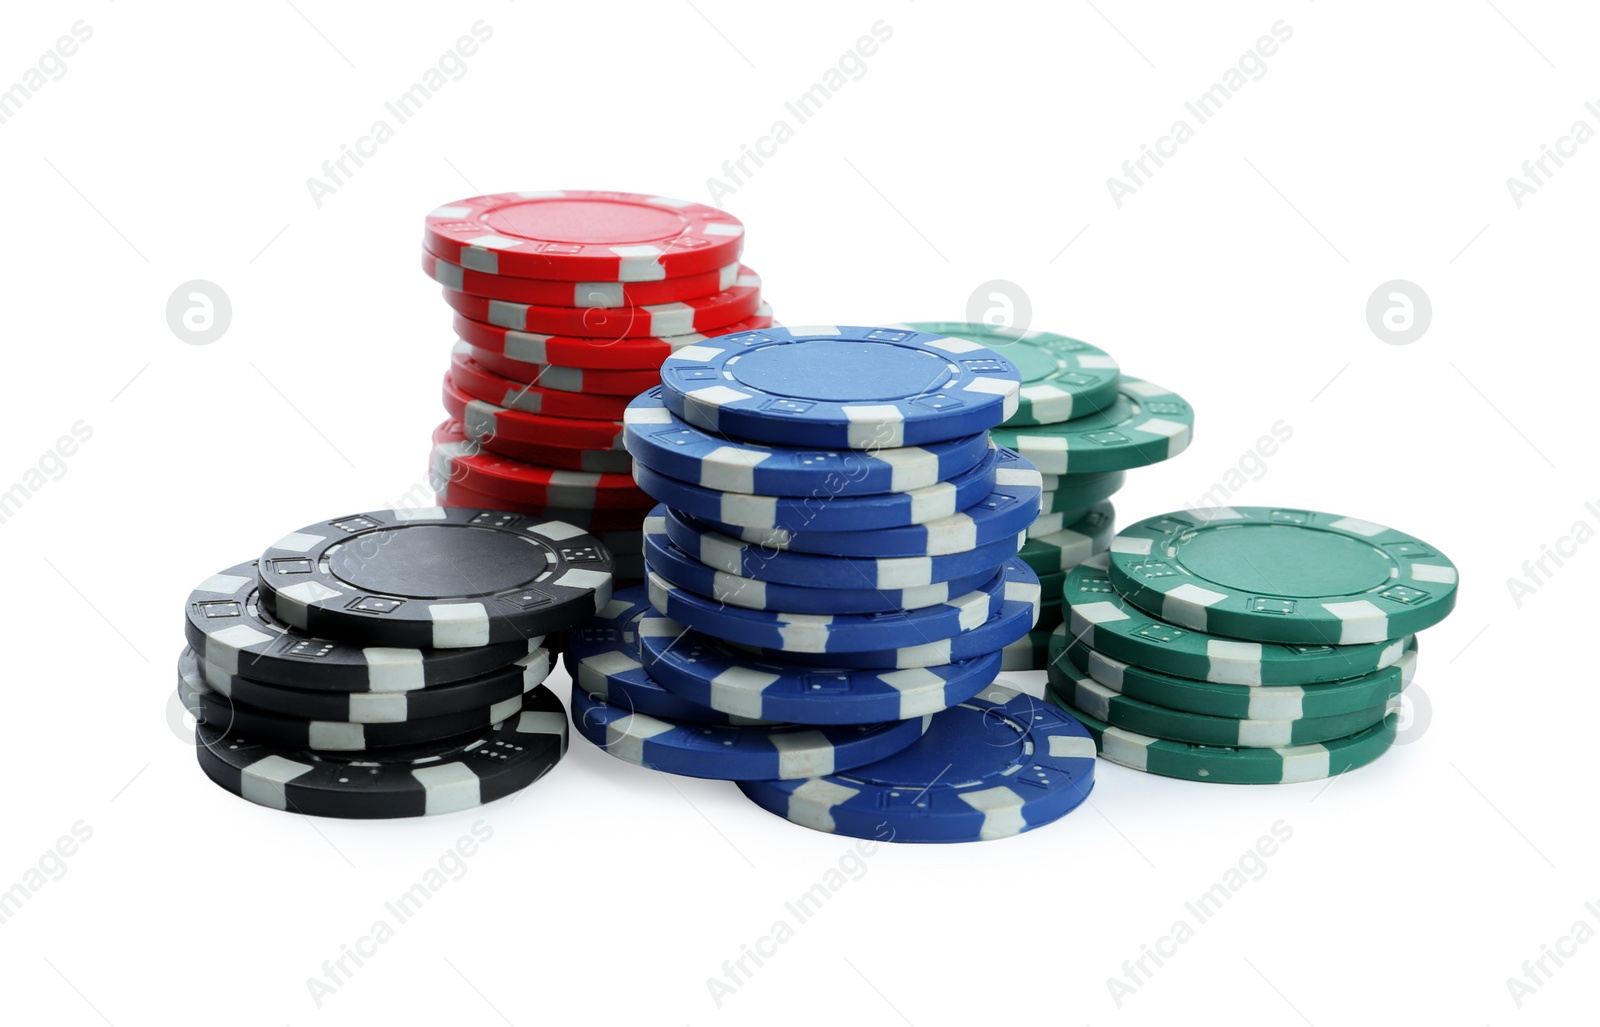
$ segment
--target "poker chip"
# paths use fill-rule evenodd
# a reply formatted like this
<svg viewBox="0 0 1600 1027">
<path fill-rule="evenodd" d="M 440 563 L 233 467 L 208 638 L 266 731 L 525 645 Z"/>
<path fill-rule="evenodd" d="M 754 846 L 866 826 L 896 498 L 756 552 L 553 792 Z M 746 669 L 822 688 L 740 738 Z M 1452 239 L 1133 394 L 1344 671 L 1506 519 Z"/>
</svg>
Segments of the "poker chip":
<svg viewBox="0 0 1600 1027">
<path fill-rule="evenodd" d="M 871 451 L 844 448 L 816 449 L 761 445 L 707 433 L 678 418 L 665 406 L 659 386 L 631 401 L 623 416 L 626 446 L 636 462 L 663 476 L 719 492 L 817 498 L 905 492 L 931 487 L 956 477 L 978 465 L 988 454 L 987 434 L 980 433 L 919 447 L 888 448 Z"/>
<path fill-rule="evenodd" d="M 692 333 L 716 334 L 719 330 L 753 316 L 761 303 L 761 278 L 747 267 L 731 287 L 711 294 L 677 301 L 640 306 L 606 307 L 528 304 L 481 297 L 447 288 L 442 291 L 447 304 L 458 313 L 479 322 L 525 332 L 572 335 L 605 340 L 674 336 Z"/>
<path fill-rule="evenodd" d="M 465 681 L 400 692 L 340 692 L 261 682 L 196 659 L 196 667 L 207 686 L 221 697 L 261 712 L 306 720 L 363 724 L 389 724 L 432 719 L 476 709 L 481 710 L 519 697 L 545 680 L 551 668 L 551 655 L 541 645 L 512 663 Z"/>
<path fill-rule="evenodd" d="M 1065 645 L 1063 658 L 1084 675 L 1118 693 L 1166 708 L 1217 717 L 1229 717 L 1244 720 L 1296 720 L 1342 716 L 1381 706 L 1400 694 L 1415 676 L 1417 645 L 1412 637 L 1404 655 L 1393 665 L 1357 678 L 1299 686 L 1229 685 L 1203 682 L 1132 666 L 1079 644 Z"/>
<path fill-rule="evenodd" d="M 672 412 L 692 425 L 717 433 L 781 445 L 834 446 L 871 450 L 929 444 L 989 430 L 1016 411 L 1019 375 L 1013 364 L 983 346 L 957 339 L 900 329 L 844 326 L 818 326 L 731 332 L 705 344 L 677 349 L 662 362 L 663 400 Z"/>
<path fill-rule="evenodd" d="M 357 751 L 425 743 L 485 729 L 521 711 L 522 692 L 493 706 L 466 710 L 426 719 L 371 724 L 367 723 L 310 720 L 261 710 L 225 696 L 207 685 L 193 651 L 186 649 L 180 658 L 178 696 L 183 707 L 198 721 L 224 734 L 261 740 L 274 745 L 309 748 L 325 751 Z"/>
<path fill-rule="evenodd" d="M 1057 423 L 1102 410 L 1116 400 L 1120 373 L 1117 362 L 1102 350 L 1081 341 L 1049 332 L 1011 329 L 994 325 L 958 322 L 923 322 L 893 326 L 966 340 L 990 348 L 1012 362 L 1019 370 L 1021 381 L 1018 408 L 1006 421 L 1006 426 L 1027 426 Z"/>
<path fill-rule="evenodd" d="M 1002 664 L 1001 671 L 1024 671 L 1046 668 L 1049 658 L 1049 649 L 1052 632 L 1034 629 L 1023 637 L 1005 647 L 1001 654 Z"/>
<path fill-rule="evenodd" d="M 1129 602 L 1180 627 L 1258 641 L 1313 645 L 1379 643 L 1423 630 L 1442 621 L 1455 606 L 1458 570 L 1441 552 L 1414 536 L 1356 518 L 1288 508 L 1230 507 L 1184 511 L 1150 518 L 1125 528 L 1111 543 L 1109 580 Z"/>
<path fill-rule="evenodd" d="M 966 700 L 990 684 L 1001 666 L 998 651 L 951 665 L 888 671 L 806 666 L 761 658 L 649 611 L 637 624 L 644 662 L 651 677 L 684 699 L 742 717 L 810 724 L 853 724 L 917 718 Z"/>
<path fill-rule="evenodd" d="M 468 437 L 486 441 L 504 439 L 525 444 L 577 450 L 622 450 L 622 426 L 620 422 L 548 417 L 507 409 L 473 397 L 458 389 L 447 373 L 443 386 L 443 406 L 452 418 L 460 423 Z"/>
<path fill-rule="evenodd" d="M 500 669 L 539 649 L 539 637 L 467 649 L 371 648 L 327 638 L 317 638 L 292 629 L 266 612 L 259 602 L 255 562 L 242 563 L 205 579 L 187 598 L 185 632 L 188 645 L 204 663 L 224 674 L 246 676 L 255 681 L 303 689 L 350 693 L 370 693 L 382 699 L 466 681 Z"/>
<path fill-rule="evenodd" d="M 1406 650 L 1406 639 L 1350 645 L 1280 645 L 1226 638 L 1173 625 L 1150 615 L 1119 596 L 1107 574 L 1109 556 L 1101 553 L 1069 571 L 1063 586 L 1064 601 L 1070 609 L 1070 624 L 1055 636 L 1062 646 L 1074 638 L 1096 650 L 1132 664 L 1191 679 L 1233 685 L 1299 685 L 1356 678 L 1397 663 Z"/>
<path fill-rule="evenodd" d="M 723 333 L 767 329 L 772 323 L 772 309 L 763 302 L 751 317 L 709 333 L 691 333 L 662 337 L 644 337 L 615 339 L 524 332 L 485 323 L 457 314 L 452 323 L 458 338 L 476 347 L 492 351 L 521 362 L 581 368 L 636 370 L 657 368 L 668 355 L 677 350 L 697 345 Z"/>
<path fill-rule="evenodd" d="M 423 271 L 438 284 L 446 288 L 476 296 L 518 303 L 581 308 L 610 308 L 666 303 L 719 293 L 733 286 L 745 268 L 735 262 L 712 271 L 648 282 L 579 282 L 520 278 L 468 269 L 432 254 L 425 246 L 421 251 Z"/>
<path fill-rule="evenodd" d="M 453 351 L 449 379 L 456 389 L 470 398 L 479 399 L 506 409 L 555 417 L 616 421 L 624 417 L 628 401 L 622 397 L 592 395 L 548 389 L 506 378 L 478 363 L 470 356 L 474 349 L 465 343 L 458 342 Z"/>
<path fill-rule="evenodd" d="M 906 492 L 812 497 L 768 496 L 721 492 L 666 477 L 636 461 L 633 478 L 645 493 L 675 509 L 719 523 L 769 530 L 861 531 L 914 525 L 949 517 L 969 508 L 993 492 L 1001 463 L 1000 450 L 991 447 L 983 461 L 953 479 Z"/>
<path fill-rule="evenodd" d="M 341 754 L 300 747 L 265 744 L 236 731 L 224 731 L 203 723 L 196 724 L 197 758 L 204 772 L 220 787 L 258 805 L 300 814 L 357 819 L 408 817 L 448 813 L 481 806 L 529 786 L 553 768 L 566 752 L 567 722 L 560 700 L 543 685 L 526 693 L 516 714 L 482 731 L 418 745 Z"/>
<path fill-rule="evenodd" d="M 1093 736 L 1101 756 L 1125 767 L 1167 777 L 1224 784 L 1263 784 L 1304 782 L 1327 779 L 1372 763 L 1390 748 L 1396 737 L 1398 716 L 1392 713 L 1377 724 L 1349 736 L 1324 743 L 1275 748 L 1242 748 L 1200 745 L 1162 740 L 1111 726 L 1067 704 L 1062 696 L 1047 688 L 1047 698 L 1068 710 Z"/>
<path fill-rule="evenodd" d="M 258 563 L 261 602 L 268 612 L 301 631 L 334 634 L 353 643 L 410 647 L 457 648 L 516 641 L 552 633 L 592 615 L 610 599 L 613 558 L 596 539 L 569 525 L 503 512 L 433 507 L 357 514 L 317 523 L 287 535 L 265 551 Z"/>
<path fill-rule="evenodd" d="M 620 397 L 626 402 L 642 392 L 659 385 L 659 369 L 625 370 L 593 370 L 519 361 L 499 353 L 460 342 L 474 361 L 486 369 L 513 381 L 530 383 L 547 390 L 586 394 L 597 397 Z"/>
<path fill-rule="evenodd" d="M 766 719 L 735 716 L 690 700 L 660 685 L 644 667 L 639 625 L 642 617 L 653 614 L 645 587 L 637 586 L 617 591 L 610 602 L 594 617 L 566 631 L 567 649 L 562 658 L 576 689 L 612 707 L 669 720 L 716 724 L 766 724 Z"/>
<path fill-rule="evenodd" d="M 735 261 L 743 247 L 743 225 L 729 213 L 702 204 L 630 193 L 568 190 L 564 191 L 503 193 L 460 200 L 433 210 L 425 220 L 425 246 L 434 254 L 468 269 L 495 275 L 565 281 L 647 282 L 711 271 Z"/>
<path fill-rule="evenodd" d="M 1126 472 L 1118 471 L 1099 474 L 1041 476 L 1044 492 L 1041 498 L 1042 513 L 1063 512 L 1090 507 L 1111 498 L 1125 484 Z"/>
<path fill-rule="evenodd" d="M 1124 695 L 1056 664 L 1050 667 L 1049 685 L 1066 704 L 1114 727 L 1170 741 L 1239 748 L 1278 748 L 1327 742 L 1359 732 L 1382 721 L 1393 710 L 1388 702 L 1364 710 L 1321 718 L 1262 720 L 1210 716 L 1169 709 Z"/>
<path fill-rule="evenodd" d="M 485 450 L 502 457 L 552 469 L 629 475 L 632 464 L 626 452 L 617 451 L 558 448 L 519 442 L 496 436 L 476 438 Z M 448 444 L 468 437 L 464 424 L 458 420 L 445 421 L 434 430 L 433 445 Z"/>
<path fill-rule="evenodd" d="M 998 444 L 1015 450 L 1045 473 L 1058 475 L 1102 473 L 1143 467 L 1169 459 L 1184 451 L 1192 440 L 1193 410 L 1181 397 L 1142 379 L 1121 376 L 1117 400 L 1103 410 L 1062 423 L 1033 427 L 1003 427 L 992 430 L 991 438 Z"/>
<path fill-rule="evenodd" d="M 1045 576 L 1068 570 L 1087 559 L 1108 549 L 1115 531 L 1114 523 L 1115 511 L 1111 503 L 1103 503 L 1096 506 L 1069 527 L 1041 537 L 1032 537 L 1022 546 L 1017 555 L 1041 577 L 1041 584 L 1048 590 L 1049 584 L 1044 581 Z"/>
<path fill-rule="evenodd" d="M 578 733 L 613 757 L 651 769 L 691 777 L 741 781 L 791 779 L 821 776 L 867 764 L 886 757 L 915 742 L 927 728 L 927 718 L 860 725 L 819 726 L 788 724 L 756 725 L 721 725 L 669 720 L 622 709 L 576 690 L 572 700 L 572 721 Z"/>
<path fill-rule="evenodd" d="M 998 614 L 1004 600 L 1007 575 L 998 569 L 981 587 L 934 606 L 874 614 L 810 614 L 736 607 L 679 588 L 658 574 L 646 571 L 651 603 L 661 613 L 708 634 L 745 645 L 778 649 L 789 653 L 842 654 L 936 642 L 980 626 Z"/>
<path fill-rule="evenodd" d="M 535 504 L 522 504 L 479 493 L 459 484 L 434 478 L 433 483 L 440 506 L 480 510 L 493 510 L 523 514 L 538 520 L 560 521 L 588 532 L 601 540 L 614 556 L 628 555 L 624 549 L 615 548 L 613 542 L 630 543 L 635 553 L 643 550 L 638 529 L 646 510 L 582 510 Z"/>
<path fill-rule="evenodd" d="M 1000 560 L 961 578 L 906 588 L 836 587 L 836 582 L 821 586 L 790 585 L 751 578 L 712 569 L 671 542 L 666 532 L 666 507 L 657 507 L 644 522 L 644 545 L 649 569 L 673 585 L 713 601 L 752 610 L 776 610 L 813 614 L 880 614 L 919 609 L 946 603 L 978 588 L 992 578 Z"/>
<path fill-rule="evenodd" d="M 767 550 L 843 557 L 890 558 L 953 556 L 1013 539 L 1025 532 L 1039 515 L 1039 476 L 1029 463 L 1004 448 L 999 453 L 995 488 L 988 496 L 959 513 L 917 525 L 868 531 L 830 531 L 745 528 L 711 520 L 705 523 L 714 531 Z"/>
<path fill-rule="evenodd" d="M 435 446 L 432 453 L 432 473 L 438 480 L 462 482 L 469 488 L 491 496 L 508 498 L 519 503 L 584 510 L 601 509 L 637 509 L 649 501 L 629 476 L 556 470 L 498 457 L 463 435 Z"/>
<path fill-rule="evenodd" d="M 832 589 L 905 590 L 959 580 L 978 574 L 987 575 L 1017 553 L 1020 537 L 1003 538 L 988 545 L 944 555 L 897 558 L 835 557 L 783 551 L 738 541 L 670 508 L 664 510 L 664 530 L 674 545 L 707 566 L 719 572 L 769 583 Z"/>
<path fill-rule="evenodd" d="M 984 623 L 952 637 L 899 648 L 881 648 L 865 652 L 819 654 L 790 649 L 740 646 L 767 657 L 816 666 L 844 666 L 880 669 L 903 669 L 929 667 L 956 663 L 1001 650 L 1032 631 L 1040 609 L 1040 589 L 1034 572 L 1019 560 L 1012 559 L 1005 566 L 1005 581 L 1000 609 Z"/>
<path fill-rule="evenodd" d="M 757 805 L 792 822 L 819 831 L 878 841 L 943 842 L 990 840 L 1019 834 L 1058 820 L 1083 803 L 1094 785 L 1095 747 L 1089 732 L 1071 716 L 1026 695 L 995 683 L 980 695 L 932 715 L 927 733 L 899 753 L 861 768 L 799 781 L 741 781 L 739 787 Z"/>
</svg>

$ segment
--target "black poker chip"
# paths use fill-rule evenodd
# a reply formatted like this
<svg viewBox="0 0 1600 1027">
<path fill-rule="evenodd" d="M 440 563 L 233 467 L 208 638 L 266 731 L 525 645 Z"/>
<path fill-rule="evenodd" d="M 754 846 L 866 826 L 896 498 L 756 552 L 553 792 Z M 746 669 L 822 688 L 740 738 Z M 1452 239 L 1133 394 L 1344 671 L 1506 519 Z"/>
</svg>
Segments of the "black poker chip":
<svg viewBox="0 0 1600 1027">
<path fill-rule="evenodd" d="M 379 819 L 442 814 L 477 807 L 512 794 L 536 782 L 563 758 L 568 742 L 567 716 L 558 697 L 541 685 L 524 695 L 519 712 L 493 727 L 445 740 L 410 746 L 340 754 L 268 743 L 238 730 L 222 730 L 201 722 L 196 725 L 197 757 L 204 772 L 220 787 L 262 806 L 300 814 L 355 819 Z"/>
<path fill-rule="evenodd" d="M 289 535 L 265 551 L 258 564 L 261 602 L 268 612 L 300 631 L 330 635 L 363 645 L 426 648 L 462 648 L 525 640 L 536 635 L 546 635 L 591 617 L 610 600 L 613 556 L 596 538 L 568 524 L 508 512 L 461 508 L 430 507 L 356 514 L 313 524 Z"/>
<path fill-rule="evenodd" d="M 544 641 L 538 637 L 479 647 L 450 649 L 369 647 L 329 638 L 320 638 L 295 630 L 268 613 L 259 602 L 256 562 L 249 561 L 210 576 L 190 594 L 186 607 L 185 635 L 189 645 L 210 670 L 297 689 L 355 693 L 401 694 L 469 680 L 496 671 L 539 649 Z"/>
</svg>

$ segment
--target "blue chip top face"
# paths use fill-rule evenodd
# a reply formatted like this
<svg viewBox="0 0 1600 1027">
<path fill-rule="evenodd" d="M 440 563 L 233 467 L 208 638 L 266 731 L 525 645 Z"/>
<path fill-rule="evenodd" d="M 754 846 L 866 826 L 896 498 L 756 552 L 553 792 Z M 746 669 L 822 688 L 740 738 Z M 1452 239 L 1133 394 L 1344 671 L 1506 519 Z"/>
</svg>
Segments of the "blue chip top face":
<svg viewBox="0 0 1600 1027">
<path fill-rule="evenodd" d="M 765 446 L 707 433 L 674 415 L 663 401 L 659 387 L 637 397 L 627 407 L 624 417 L 626 447 L 637 463 L 671 478 L 720 492 L 777 496 L 854 496 L 908 491 L 929 487 L 970 470 L 985 458 L 988 447 L 986 434 L 981 432 L 920 447 L 913 446 L 866 451 L 847 448 L 798 448 L 791 446 Z"/>
<path fill-rule="evenodd" d="M 905 329 L 841 326 L 766 329 L 719 337 L 677 350 L 664 361 L 662 398 L 668 409 L 692 425 L 732 437 L 787 446 L 834 446 L 875 451 L 945 441 L 986 431 L 1010 417 L 1018 407 L 1021 375 L 1010 360 L 976 343 Z"/>
<path fill-rule="evenodd" d="M 803 781 L 741 782 L 741 791 L 762 807 L 793 822 L 821 831 L 881 841 L 940 842 L 989 840 L 1015 835 L 1061 818 L 1084 801 L 1093 787 L 1096 750 L 1092 736 L 1077 720 L 1045 702 L 995 683 L 977 696 L 935 715 L 924 737 L 897 754 L 854 770 Z"/>
</svg>

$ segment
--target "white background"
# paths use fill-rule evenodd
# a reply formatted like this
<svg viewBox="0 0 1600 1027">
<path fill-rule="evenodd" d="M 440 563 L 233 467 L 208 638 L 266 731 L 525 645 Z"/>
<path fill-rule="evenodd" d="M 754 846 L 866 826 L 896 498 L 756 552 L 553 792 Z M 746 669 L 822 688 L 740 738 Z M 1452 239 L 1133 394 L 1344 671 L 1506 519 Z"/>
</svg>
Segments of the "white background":
<svg viewBox="0 0 1600 1027">
<path fill-rule="evenodd" d="M 298 3 L 11 5 L 0 45 L 0 84 L 16 81 L 80 18 L 94 35 L 0 130 L 9 199 L 0 251 L 9 382 L 0 487 L 19 482 L 75 421 L 94 436 L 3 525 L 8 636 L 0 888 L 11 887 L 78 821 L 94 834 L 0 931 L 0 999 L 11 1022 L 108 1023 L 726 1022 L 1095 1023 L 1571 1023 L 1596 1000 L 1600 945 L 1586 944 L 1518 1009 L 1505 982 L 1581 921 L 1600 923 L 1592 814 L 1595 700 L 1590 545 L 1517 605 L 1506 583 L 1582 520 L 1593 527 L 1594 232 L 1600 142 L 1582 147 L 1518 208 L 1505 183 L 1600 100 L 1593 12 L 1540 3 L 1138 5 L 1117 0 L 1028 5 L 726 3 L 355 5 Z M 731 785 L 649 774 L 576 740 L 567 760 L 531 791 L 473 814 L 378 824 L 304 819 L 251 806 L 209 783 L 171 721 L 183 601 L 194 584 L 309 521 L 389 504 L 421 482 L 451 338 L 448 311 L 417 266 L 423 214 L 459 196 L 512 189 L 613 188 L 706 199 L 708 180 L 784 117 L 795 135 L 727 197 L 779 317 L 792 324 L 963 318 L 979 284 L 1004 278 L 1031 297 L 1033 322 L 1109 348 L 1129 371 L 1183 393 L 1199 411 L 1195 445 L 1177 461 L 1137 473 L 1117 500 L 1123 522 L 1181 506 L 1213 487 L 1276 420 L 1295 435 L 1234 501 L 1328 509 L 1412 530 L 1454 557 L 1464 575 L 1458 611 L 1423 639 L 1417 689 L 1432 707 L 1385 760 L 1328 786 L 1224 787 L 1153 778 L 1102 763 L 1092 803 L 1057 825 L 997 844 L 882 848 L 719 1009 L 706 986 L 848 853 L 850 841 L 794 827 L 748 804 Z M 319 208 L 306 186 L 481 18 L 495 34 L 441 91 Z M 1281 19 L 1294 37 L 1139 190 L 1115 205 L 1106 184 Z M 307 988 L 479 819 L 494 831 L 465 869 L 318 1009 Z M 1121 1008 L 1106 987 L 1279 821 L 1294 837 Z M 166 325 L 167 296 L 192 278 L 217 283 L 233 300 L 232 327 L 211 346 L 185 344 Z M 1367 297 L 1389 279 L 1414 281 L 1432 298 L 1432 326 L 1412 345 L 1388 345 L 1367 326 Z M 806 125 L 784 111 L 881 19 L 894 34 Z"/>
</svg>

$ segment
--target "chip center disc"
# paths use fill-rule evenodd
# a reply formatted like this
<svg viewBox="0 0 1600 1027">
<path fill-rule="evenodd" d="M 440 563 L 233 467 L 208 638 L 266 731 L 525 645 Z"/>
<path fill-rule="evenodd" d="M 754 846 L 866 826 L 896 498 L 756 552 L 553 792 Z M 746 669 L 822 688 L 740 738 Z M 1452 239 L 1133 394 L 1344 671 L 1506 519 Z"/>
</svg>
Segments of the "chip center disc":
<svg viewBox="0 0 1600 1027">
<path fill-rule="evenodd" d="M 543 241 L 579 244 L 613 244 L 662 239 L 681 234 L 685 223 L 678 214 L 652 206 L 608 201 L 569 199 L 536 200 L 497 209 L 483 222 L 495 231 L 512 236 Z"/>
<path fill-rule="evenodd" d="M 488 595 L 515 589 L 534 579 L 548 567 L 548 561 L 538 546 L 509 532 L 486 530 L 464 525 L 427 525 L 371 532 L 329 551 L 327 559 L 332 572 L 341 580 L 361 590 L 395 596 L 418 598 Z"/>
<path fill-rule="evenodd" d="M 1283 524 L 1267 525 L 1235 525 L 1202 530 L 1179 545 L 1181 563 L 1200 578 L 1243 592 L 1290 597 L 1355 595 L 1379 586 L 1390 579 L 1392 563 L 1370 544 L 1336 533 Z"/>
<path fill-rule="evenodd" d="M 845 403 L 884 402 L 939 391 L 951 380 L 950 362 L 934 354 L 905 347 L 870 342 L 819 340 L 797 345 L 772 345 L 752 350 L 726 365 L 736 380 L 769 395 L 798 396 L 822 402 Z"/>
<path fill-rule="evenodd" d="M 971 783 L 980 775 L 1000 772 L 1024 758 L 1024 740 L 1014 720 L 995 710 L 958 705 L 933 716 L 927 730 L 919 741 L 898 753 L 859 769 L 841 772 L 838 777 L 920 792 L 933 783 L 944 786 L 957 786 Z M 965 753 L 960 771 L 952 772 L 951 753 Z M 970 755 L 982 751 L 984 765 L 977 765 Z"/>
</svg>

